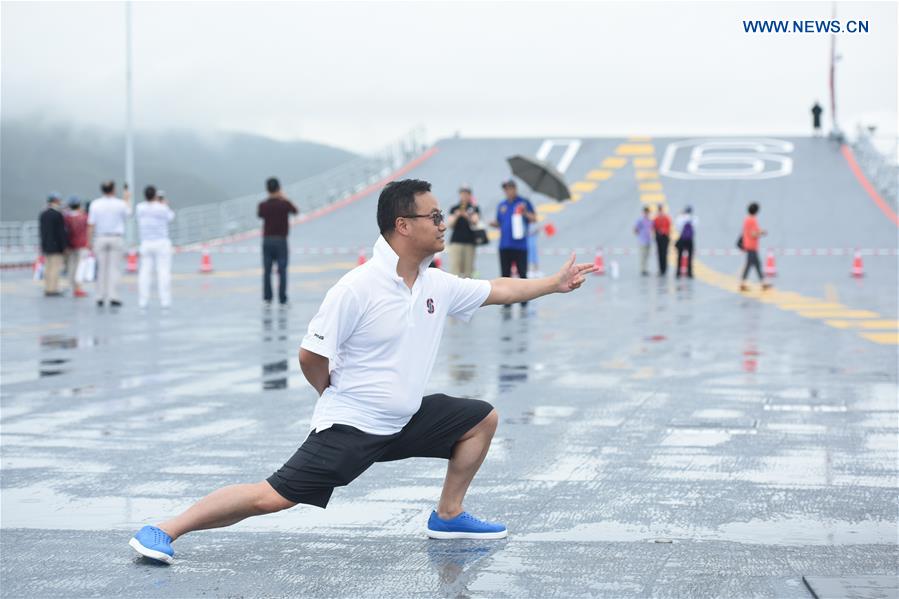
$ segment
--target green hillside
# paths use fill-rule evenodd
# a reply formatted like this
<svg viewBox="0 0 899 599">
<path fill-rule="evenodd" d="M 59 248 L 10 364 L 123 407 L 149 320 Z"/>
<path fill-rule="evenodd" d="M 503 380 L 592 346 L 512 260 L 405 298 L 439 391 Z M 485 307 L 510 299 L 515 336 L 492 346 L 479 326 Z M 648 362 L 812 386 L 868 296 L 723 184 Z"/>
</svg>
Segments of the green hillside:
<svg viewBox="0 0 899 599">
<path fill-rule="evenodd" d="M 285 184 L 309 177 L 356 158 L 355 154 L 335 147 L 304 141 L 282 142 L 255 135 L 239 133 L 201 134 L 185 130 L 155 134 L 137 133 L 135 141 L 135 180 L 139 188 L 151 183 L 165 190 L 175 208 L 220 201 L 251 193 L 262 193 L 265 178 L 276 175 Z M 37 216 L 49 191 L 58 191 L 66 196 L 73 194 L 89 198 L 99 195 L 99 181 L 112 178 L 121 183 L 124 171 L 124 141 L 122 135 L 114 135 L 95 129 L 61 125 L 47 125 L 35 121 L 10 120 L 0 123 L 0 219 L 7 221 L 28 220 Z"/>
</svg>

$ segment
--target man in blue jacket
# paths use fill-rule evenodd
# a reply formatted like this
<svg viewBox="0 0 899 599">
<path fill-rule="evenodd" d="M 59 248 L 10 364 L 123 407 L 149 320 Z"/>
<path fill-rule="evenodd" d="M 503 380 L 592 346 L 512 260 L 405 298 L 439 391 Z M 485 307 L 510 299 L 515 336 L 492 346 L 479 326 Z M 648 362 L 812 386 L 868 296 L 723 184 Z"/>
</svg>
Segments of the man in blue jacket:
<svg viewBox="0 0 899 599">
<path fill-rule="evenodd" d="M 530 223 L 536 222 L 537 218 L 533 206 L 530 201 L 518 195 L 516 184 L 514 180 L 510 179 L 502 183 L 502 188 L 506 196 L 505 200 L 499 204 L 495 220 L 490 223 L 492 227 L 498 227 L 501 233 L 499 249 L 501 272 L 501 277 L 510 277 L 514 263 L 520 278 L 527 278 L 528 264 L 528 229 Z M 521 306 L 526 306 L 528 302 L 521 302 Z"/>
</svg>

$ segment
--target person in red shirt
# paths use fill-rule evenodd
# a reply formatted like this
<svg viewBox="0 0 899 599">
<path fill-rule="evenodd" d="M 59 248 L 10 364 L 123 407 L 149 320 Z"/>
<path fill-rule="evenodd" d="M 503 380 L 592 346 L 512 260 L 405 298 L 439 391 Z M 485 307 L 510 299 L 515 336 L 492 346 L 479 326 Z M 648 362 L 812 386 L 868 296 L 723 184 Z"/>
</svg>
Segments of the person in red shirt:
<svg viewBox="0 0 899 599">
<path fill-rule="evenodd" d="M 667 264 L 668 250 L 670 239 L 671 220 L 664 210 L 664 206 L 660 204 L 657 208 L 657 215 L 653 222 L 657 247 L 659 266 L 659 276 L 665 276 L 667 271 Z"/>
<path fill-rule="evenodd" d="M 73 291 L 73 297 L 86 297 L 87 293 L 80 287 L 82 282 L 78 277 L 79 264 L 89 255 L 88 242 L 88 214 L 81 209 L 81 200 L 76 196 L 71 196 L 68 201 L 69 210 L 64 217 L 65 226 L 68 238 L 68 246 L 66 250 L 67 269 Z"/>
<path fill-rule="evenodd" d="M 746 262 L 742 277 L 740 289 L 743 291 L 748 291 L 749 287 L 746 282 L 751 268 L 755 268 L 764 290 L 772 286 L 765 281 L 761 267 L 759 257 L 759 238 L 767 234 L 767 232 L 759 227 L 756 216 L 759 210 L 759 204 L 754 202 L 748 206 L 748 215 L 744 221 L 742 232 L 742 248 L 746 255 Z"/>
<path fill-rule="evenodd" d="M 289 230 L 289 216 L 298 214 L 298 210 L 295 206 L 282 192 L 278 179 L 271 177 L 265 182 L 269 197 L 258 205 L 257 216 L 264 220 L 262 245 L 263 263 L 263 299 L 266 304 L 271 304 L 273 297 L 273 291 L 271 283 L 272 264 L 277 263 L 279 278 L 278 293 L 280 305 L 287 305 L 287 271 L 289 252 L 287 239 Z"/>
</svg>

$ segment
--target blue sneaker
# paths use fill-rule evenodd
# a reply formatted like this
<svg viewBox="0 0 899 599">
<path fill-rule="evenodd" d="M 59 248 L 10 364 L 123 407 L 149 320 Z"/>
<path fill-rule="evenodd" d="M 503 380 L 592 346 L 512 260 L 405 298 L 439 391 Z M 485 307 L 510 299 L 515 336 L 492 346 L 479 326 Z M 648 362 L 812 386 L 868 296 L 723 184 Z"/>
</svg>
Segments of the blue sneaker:
<svg viewBox="0 0 899 599">
<path fill-rule="evenodd" d="M 504 525 L 481 520 L 464 511 L 456 517 L 449 520 L 444 520 L 437 516 L 436 511 L 432 511 L 427 527 L 427 536 L 434 539 L 497 539 L 506 538 L 508 531 Z"/>
<path fill-rule="evenodd" d="M 145 526 L 129 541 L 129 545 L 133 548 L 140 554 L 146 557 L 169 564 L 173 563 L 174 551 L 171 546 L 172 538 L 159 528 L 152 526 Z"/>
</svg>

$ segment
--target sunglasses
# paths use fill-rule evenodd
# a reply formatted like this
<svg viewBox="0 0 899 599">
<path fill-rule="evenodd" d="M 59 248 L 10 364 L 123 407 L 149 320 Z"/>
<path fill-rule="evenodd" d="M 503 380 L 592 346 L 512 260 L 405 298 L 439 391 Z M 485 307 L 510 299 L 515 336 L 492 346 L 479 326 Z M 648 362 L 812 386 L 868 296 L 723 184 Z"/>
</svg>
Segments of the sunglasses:
<svg viewBox="0 0 899 599">
<path fill-rule="evenodd" d="M 441 224 L 445 221 L 445 216 L 443 212 L 434 212 L 426 214 L 401 215 L 401 217 L 406 218 L 430 218 L 435 226 L 439 226 Z"/>
</svg>

